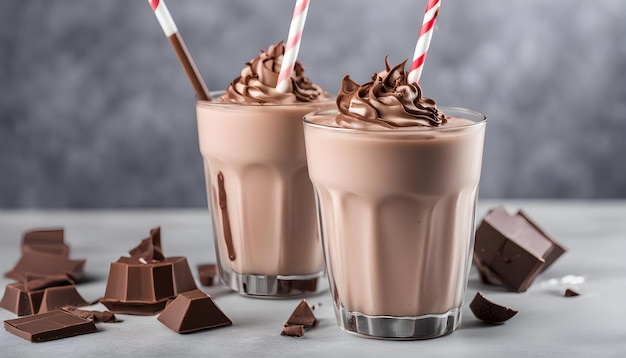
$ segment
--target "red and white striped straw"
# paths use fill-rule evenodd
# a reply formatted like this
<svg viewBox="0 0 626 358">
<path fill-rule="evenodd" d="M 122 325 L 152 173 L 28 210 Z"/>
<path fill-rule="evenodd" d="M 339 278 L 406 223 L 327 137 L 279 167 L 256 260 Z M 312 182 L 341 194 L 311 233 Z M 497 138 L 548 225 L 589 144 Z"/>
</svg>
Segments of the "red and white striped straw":
<svg viewBox="0 0 626 358">
<path fill-rule="evenodd" d="M 440 4 L 440 0 L 428 0 L 423 21 L 418 38 L 408 78 L 408 83 L 419 83 L 425 60 L 432 37 L 435 23 L 439 13 Z"/>
<path fill-rule="evenodd" d="M 293 72 L 295 64 L 298 54 L 309 5 L 310 0 L 297 0 L 292 18 L 287 41 L 285 47 L 285 52 L 278 77 L 276 90 L 283 93 L 288 90 L 288 86 L 289 80 Z"/>
<path fill-rule="evenodd" d="M 166 5 L 163 0 L 148 0 L 149 3 L 154 12 L 157 19 L 166 36 L 169 40 L 187 75 L 197 95 L 198 99 L 205 100 L 211 100 L 210 94 L 195 65 L 186 47 L 182 38 L 179 33 L 176 25 Z"/>
</svg>

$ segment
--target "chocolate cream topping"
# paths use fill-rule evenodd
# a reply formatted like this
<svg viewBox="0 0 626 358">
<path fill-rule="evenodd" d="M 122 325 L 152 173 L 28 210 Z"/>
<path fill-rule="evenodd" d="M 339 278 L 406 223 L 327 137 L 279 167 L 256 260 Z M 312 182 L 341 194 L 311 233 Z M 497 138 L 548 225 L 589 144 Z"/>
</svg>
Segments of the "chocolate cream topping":
<svg viewBox="0 0 626 358">
<path fill-rule="evenodd" d="M 328 98 L 328 94 L 323 91 L 321 87 L 311 82 L 304 74 L 304 69 L 300 62 L 296 61 L 286 93 L 282 93 L 276 90 L 277 81 L 285 51 L 284 45 L 282 41 L 275 45 L 271 45 L 267 51 L 261 50 L 259 56 L 247 63 L 240 76 L 233 80 L 227 89 L 225 94 L 219 98 L 218 102 L 250 104 L 310 102 Z"/>
<path fill-rule="evenodd" d="M 422 97 L 422 92 L 417 83 L 411 84 L 407 82 L 408 74 L 405 70 L 406 60 L 392 68 L 385 57 L 386 70 L 373 75 L 372 80 L 360 86 L 349 78 L 349 76 L 345 76 L 336 100 L 339 113 L 336 118 L 337 125 L 347 128 L 362 129 L 438 126 L 447 122 L 446 114 L 437 109 L 435 101 L 429 98 Z"/>
</svg>

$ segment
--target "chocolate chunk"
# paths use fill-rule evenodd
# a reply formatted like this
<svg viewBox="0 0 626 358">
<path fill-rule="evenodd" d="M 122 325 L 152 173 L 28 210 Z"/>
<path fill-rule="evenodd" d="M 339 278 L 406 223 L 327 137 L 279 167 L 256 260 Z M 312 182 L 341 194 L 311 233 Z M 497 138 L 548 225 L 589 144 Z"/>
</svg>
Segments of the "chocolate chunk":
<svg viewBox="0 0 626 358">
<path fill-rule="evenodd" d="M 301 337 L 304 336 L 304 325 L 295 325 L 291 326 L 287 326 L 283 327 L 281 334 L 283 336 Z"/>
<path fill-rule="evenodd" d="M 231 320 L 219 309 L 210 296 L 197 289 L 196 290 L 185 292 L 178 295 L 163 311 L 157 319 L 169 328 L 178 333 L 187 333 L 212 328 L 224 326 L 232 324 Z"/>
<path fill-rule="evenodd" d="M 111 312 L 118 313 L 145 315 L 155 314 L 163 309 L 167 300 L 175 295 L 172 268 L 172 263 L 158 262 L 148 264 L 136 263 L 131 259 L 121 258 L 116 262 L 111 264 L 104 297 L 101 301 Z"/>
<path fill-rule="evenodd" d="M 305 327 L 312 327 L 317 324 L 317 320 L 307 302 L 304 298 L 296 308 L 291 315 L 287 321 L 285 325 L 286 326 L 302 325 Z"/>
<path fill-rule="evenodd" d="M 544 270 L 566 251 L 566 250 L 530 220 L 527 215 L 520 211 L 515 215 L 509 215 L 503 207 L 498 207 L 488 213 L 481 223 L 475 235 L 474 262 L 479 271 L 484 282 L 502 285 L 510 291 L 519 292 L 525 292 L 540 272 Z"/>
<path fill-rule="evenodd" d="M 44 292 L 44 289 L 34 290 L 28 290 L 25 288 L 23 283 L 14 283 L 6 286 L 3 298 L 0 302 L 0 307 L 1 307 L 19 316 L 31 315 L 36 313 L 39 311 Z"/>
<path fill-rule="evenodd" d="M 78 307 L 86 306 L 90 304 L 79 294 L 75 285 L 67 285 L 65 286 L 49 287 L 44 290 L 40 308 L 38 312 L 43 313 L 47 312 L 67 306 Z"/>
<path fill-rule="evenodd" d="M 132 258 L 143 258 L 146 262 L 150 262 L 154 260 L 160 261 L 164 259 L 163 252 L 161 246 L 161 242 L 160 227 L 156 227 L 150 231 L 150 237 L 143 240 L 141 242 L 138 246 L 130 250 L 129 253 Z"/>
<path fill-rule="evenodd" d="M 195 282 L 187 261 L 186 257 L 163 257 L 161 248 L 160 228 L 151 230 L 151 237 L 142 241 L 140 245 L 130 251 L 132 257 L 121 257 L 115 262 L 111 264 L 104 297 L 101 301 L 111 312 L 140 315 L 150 315 L 160 312 L 166 307 L 168 299 L 174 298 L 177 294 L 198 289 Z"/>
<path fill-rule="evenodd" d="M 112 312 L 108 311 L 84 310 L 73 307 L 63 307 L 62 309 L 75 315 L 87 319 L 92 320 L 95 322 L 111 323 L 120 322 Z"/>
<path fill-rule="evenodd" d="M 26 232 L 23 237 L 22 244 L 22 252 L 25 253 L 33 250 L 36 251 L 53 254 L 65 257 L 67 258 L 69 254 L 69 247 L 64 242 L 64 229 L 49 229 L 47 230 L 34 230 Z"/>
<path fill-rule="evenodd" d="M 186 257 L 169 257 L 164 259 L 163 262 L 172 264 L 172 270 L 174 289 L 174 294 L 177 295 L 177 294 L 189 291 L 196 290 L 197 286 L 194 279 Z"/>
<path fill-rule="evenodd" d="M 78 281 L 82 278 L 85 260 L 71 260 L 65 257 L 59 255 L 37 251 L 27 251 L 22 256 L 13 269 L 5 274 L 6 277 L 12 278 L 18 280 L 22 280 L 26 277 L 35 277 L 44 278 L 52 276 L 67 275 L 74 281 Z"/>
<path fill-rule="evenodd" d="M 55 310 L 48 312 L 4 321 L 4 327 L 9 332 L 32 342 L 40 342 L 64 338 L 89 333 L 98 332 L 93 321 L 79 317 L 63 310 Z"/>
<path fill-rule="evenodd" d="M 217 276 L 217 268 L 215 264 L 201 264 L 197 266 L 198 274 L 201 285 L 206 286 L 213 286 L 215 277 Z"/>
<path fill-rule="evenodd" d="M 564 297 L 573 297 L 581 295 L 577 292 L 571 289 L 567 288 L 564 294 Z"/>
<path fill-rule="evenodd" d="M 477 318 L 485 322 L 493 324 L 499 324 L 504 322 L 514 316 L 519 311 L 499 305 L 487 299 L 478 291 L 470 304 L 470 308 Z"/>
</svg>

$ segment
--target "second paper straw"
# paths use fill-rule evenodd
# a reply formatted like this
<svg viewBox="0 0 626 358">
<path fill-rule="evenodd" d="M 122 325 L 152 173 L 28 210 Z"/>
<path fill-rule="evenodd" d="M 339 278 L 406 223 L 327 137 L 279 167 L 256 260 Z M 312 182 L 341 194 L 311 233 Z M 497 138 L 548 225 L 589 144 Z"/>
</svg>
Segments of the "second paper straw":
<svg viewBox="0 0 626 358">
<path fill-rule="evenodd" d="M 309 5 L 310 0 L 297 0 L 292 18 L 287 41 L 285 47 L 285 52 L 278 77 L 276 90 L 283 93 L 288 90 L 288 84 L 294 69 L 298 54 Z"/>
<path fill-rule="evenodd" d="M 202 100 L 212 100 L 207 88 L 199 73 L 199 72 L 189 53 L 173 19 L 164 1 L 162 0 L 147 0 L 153 10 L 158 21 L 169 40 L 191 83 L 198 98 Z"/>
</svg>

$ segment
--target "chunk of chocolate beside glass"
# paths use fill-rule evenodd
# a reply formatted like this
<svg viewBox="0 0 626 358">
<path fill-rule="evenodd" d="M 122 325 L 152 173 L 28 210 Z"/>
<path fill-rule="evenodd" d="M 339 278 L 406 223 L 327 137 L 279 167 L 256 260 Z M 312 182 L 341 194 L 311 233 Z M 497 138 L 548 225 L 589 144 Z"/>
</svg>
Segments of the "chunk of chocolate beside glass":
<svg viewBox="0 0 626 358">
<path fill-rule="evenodd" d="M 510 215 L 502 206 L 490 211 L 480 224 L 475 234 L 474 262 L 479 271 L 484 282 L 501 285 L 511 291 L 518 292 L 525 292 L 539 273 L 547 268 L 565 252 L 565 248 L 558 243 L 521 211 L 514 215 Z"/>
<path fill-rule="evenodd" d="M 196 331 L 224 326 L 232 324 L 231 320 L 225 315 L 215 303 L 212 298 L 197 288 L 196 290 L 185 292 L 178 295 L 163 311 L 158 318 L 159 321 L 169 328 L 178 333 L 188 333 Z"/>
<path fill-rule="evenodd" d="M 474 298 L 470 304 L 470 308 L 477 318 L 485 322 L 493 324 L 500 324 L 506 321 L 516 315 L 518 311 L 511 308 L 500 305 L 489 300 L 483 296 L 481 292 L 477 292 Z"/>
</svg>

